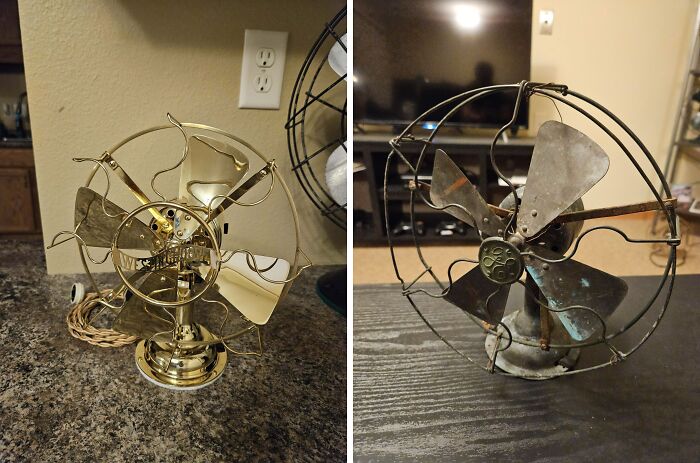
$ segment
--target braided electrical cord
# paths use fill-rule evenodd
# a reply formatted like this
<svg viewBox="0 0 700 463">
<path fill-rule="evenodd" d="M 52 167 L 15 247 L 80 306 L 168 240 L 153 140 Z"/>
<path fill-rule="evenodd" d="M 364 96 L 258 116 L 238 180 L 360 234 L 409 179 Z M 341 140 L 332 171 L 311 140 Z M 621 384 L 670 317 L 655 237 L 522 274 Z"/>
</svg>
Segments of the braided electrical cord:
<svg viewBox="0 0 700 463">
<path fill-rule="evenodd" d="M 137 337 L 126 335 L 110 329 L 98 328 L 90 324 L 92 310 L 101 308 L 100 302 L 100 298 L 109 295 L 112 290 L 103 290 L 101 296 L 93 292 L 87 293 L 84 299 L 71 308 L 66 317 L 66 321 L 69 333 L 75 338 L 97 346 L 106 348 L 113 347 L 120 347 L 131 344 L 139 340 Z"/>
</svg>

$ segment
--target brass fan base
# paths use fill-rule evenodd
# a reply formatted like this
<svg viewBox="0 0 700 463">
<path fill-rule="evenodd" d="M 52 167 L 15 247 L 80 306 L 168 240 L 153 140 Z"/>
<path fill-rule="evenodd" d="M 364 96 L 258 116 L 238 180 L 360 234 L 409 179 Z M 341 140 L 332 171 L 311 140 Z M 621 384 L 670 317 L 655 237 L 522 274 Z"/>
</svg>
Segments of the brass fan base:
<svg viewBox="0 0 700 463">
<path fill-rule="evenodd" d="M 580 354 L 580 349 L 574 348 L 552 348 L 543 351 L 540 347 L 513 342 L 506 350 L 498 353 L 495 364 L 500 369 L 508 373 L 532 380 L 540 380 L 549 379 L 574 368 Z M 514 338 L 521 338 L 535 343 L 539 343 L 539 337 L 526 334 L 519 332 L 520 323 L 516 323 L 516 317 L 525 316 L 520 309 L 504 317 L 503 322 L 509 327 Z M 571 338 L 557 317 L 551 318 L 552 326 L 550 343 L 563 345 L 572 343 Z M 492 334 L 488 334 L 485 341 L 486 354 L 491 358 L 498 338 Z M 500 348 L 506 347 L 509 337 L 503 328 L 499 327 L 498 332 L 503 334 L 500 340 Z"/>
<path fill-rule="evenodd" d="M 138 369 L 147 380 L 161 387 L 176 390 L 195 390 L 206 386 L 217 380 L 221 375 L 226 366 L 227 354 L 223 345 L 217 344 L 185 350 L 176 353 L 172 344 L 163 342 L 142 340 L 136 345 L 135 358 Z M 204 340 L 210 340 L 214 338 L 207 329 L 200 325 L 194 324 L 193 329 L 197 331 L 197 338 Z"/>
</svg>

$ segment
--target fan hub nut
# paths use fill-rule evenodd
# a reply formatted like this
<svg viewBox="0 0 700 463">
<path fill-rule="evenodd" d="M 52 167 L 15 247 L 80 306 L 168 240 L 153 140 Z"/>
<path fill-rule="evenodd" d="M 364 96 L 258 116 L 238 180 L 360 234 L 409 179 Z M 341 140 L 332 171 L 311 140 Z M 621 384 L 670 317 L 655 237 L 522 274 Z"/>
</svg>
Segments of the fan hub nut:
<svg viewBox="0 0 700 463">
<path fill-rule="evenodd" d="M 488 279 L 498 284 L 504 285 L 513 283 L 520 278 L 524 270 L 524 265 L 522 257 L 518 248 L 515 244 L 497 237 L 492 237 L 484 240 L 481 244 L 479 251 L 479 265 L 482 272 Z"/>
</svg>

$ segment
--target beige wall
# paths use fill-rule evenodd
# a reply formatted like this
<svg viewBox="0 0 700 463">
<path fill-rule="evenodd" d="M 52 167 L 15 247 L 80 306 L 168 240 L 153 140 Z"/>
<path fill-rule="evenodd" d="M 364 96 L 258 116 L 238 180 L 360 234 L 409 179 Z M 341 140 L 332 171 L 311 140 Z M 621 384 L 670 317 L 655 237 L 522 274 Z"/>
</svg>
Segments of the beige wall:
<svg viewBox="0 0 700 463">
<path fill-rule="evenodd" d="M 323 26 L 343 6 L 341 0 L 269 1 L 148 1 L 130 0 L 85 2 L 64 0 L 19 0 L 27 86 L 30 101 L 41 212 L 45 242 L 60 230 L 71 229 L 75 191 L 84 182 L 89 166 L 71 163 L 72 156 L 95 156 L 127 135 L 144 128 L 164 123 L 166 112 L 170 112 L 181 121 L 199 122 L 228 130 L 247 140 L 268 156 L 276 159 L 292 190 L 300 215 L 303 236 L 302 247 L 316 264 L 345 262 L 345 234 L 320 215 L 303 193 L 290 171 L 284 127 L 288 102 L 298 70 L 308 50 Z M 239 110 L 237 106 L 243 38 L 245 28 L 290 31 L 280 111 Z M 47 266 L 50 273 L 81 271 L 74 245 L 65 245 L 47 252 Z M 172 165 L 176 155 L 149 150 L 131 160 L 130 168 L 136 177 L 157 165 Z M 274 236 L 276 219 L 272 214 L 265 233 Z"/>
<path fill-rule="evenodd" d="M 642 140 L 662 167 L 666 156 L 679 97 L 684 79 L 698 0 L 535 0 L 533 11 L 532 78 L 537 81 L 566 83 L 570 87 L 595 99 L 619 116 Z M 591 124 L 583 124 L 579 116 L 562 108 L 565 122 L 585 128 L 585 132 L 598 141 L 612 158 L 608 175 L 583 198 L 589 208 L 651 199 L 651 194 L 635 173 L 623 153 Z M 541 100 L 534 103 L 531 114 L 531 126 L 536 127 L 542 122 L 557 115 L 549 101 Z M 551 36 L 539 35 L 537 25 L 539 9 L 555 10 L 554 30 Z"/>
</svg>

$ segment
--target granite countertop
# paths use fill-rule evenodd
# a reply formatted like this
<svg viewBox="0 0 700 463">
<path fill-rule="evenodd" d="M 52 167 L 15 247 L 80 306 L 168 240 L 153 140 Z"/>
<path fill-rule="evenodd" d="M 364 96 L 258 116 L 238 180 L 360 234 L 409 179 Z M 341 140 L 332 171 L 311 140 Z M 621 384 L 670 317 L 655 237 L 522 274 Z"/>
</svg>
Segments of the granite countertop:
<svg viewBox="0 0 700 463">
<path fill-rule="evenodd" d="M 42 244 L 0 240 L 0 357 L 3 362 L 0 383 L 0 461 L 91 461 L 129 462 L 146 461 L 346 461 L 346 319 L 326 307 L 314 292 L 314 281 L 330 267 L 315 267 L 302 274 L 265 328 L 265 354 L 263 358 L 245 358 L 229 354 L 228 366 L 219 380 L 206 388 L 191 392 L 174 392 L 154 386 L 143 378 L 134 364 L 134 345 L 118 348 L 100 348 L 70 337 L 64 321 L 70 305 L 68 295 L 73 281 L 87 281 L 83 275 L 47 276 Z M 99 284 L 113 281 L 114 274 L 98 275 Z"/>
</svg>

